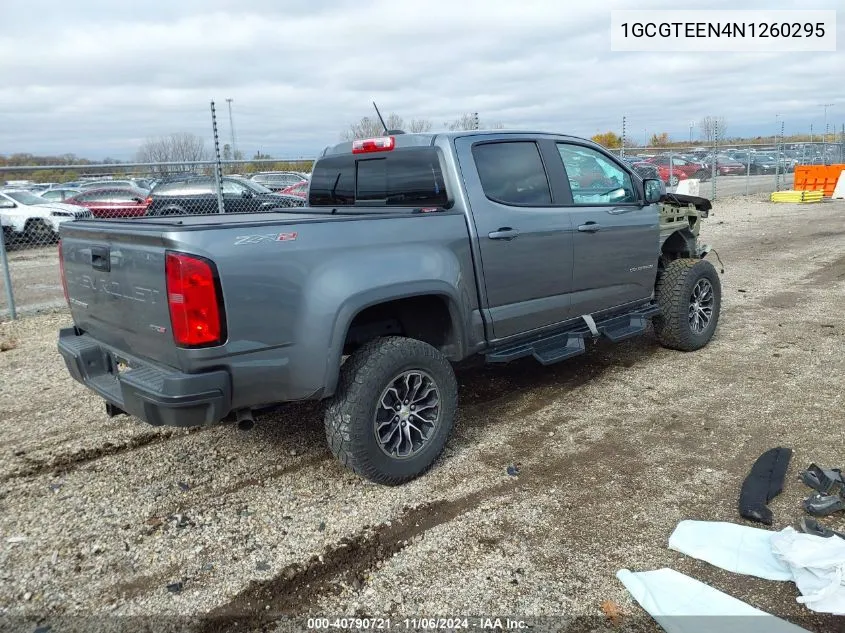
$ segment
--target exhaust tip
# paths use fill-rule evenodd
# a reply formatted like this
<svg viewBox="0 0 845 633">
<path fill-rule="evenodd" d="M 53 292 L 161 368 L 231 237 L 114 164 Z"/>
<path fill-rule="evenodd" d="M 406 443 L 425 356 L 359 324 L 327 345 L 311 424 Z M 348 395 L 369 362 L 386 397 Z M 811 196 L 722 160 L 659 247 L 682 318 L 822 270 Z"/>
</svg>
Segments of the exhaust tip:
<svg viewBox="0 0 845 633">
<path fill-rule="evenodd" d="M 251 430 L 255 425 L 255 421 L 251 409 L 241 409 L 236 412 L 236 420 L 238 429 L 245 432 Z"/>
</svg>

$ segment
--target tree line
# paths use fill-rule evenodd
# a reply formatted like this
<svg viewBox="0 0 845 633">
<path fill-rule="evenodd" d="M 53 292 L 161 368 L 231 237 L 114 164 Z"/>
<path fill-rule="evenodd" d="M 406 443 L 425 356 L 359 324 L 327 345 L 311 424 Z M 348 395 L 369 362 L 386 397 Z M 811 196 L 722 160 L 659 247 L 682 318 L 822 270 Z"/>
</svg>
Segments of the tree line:
<svg viewBox="0 0 845 633">
<path fill-rule="evenodd" d="M 112 158 L 94 161 L 69 153 L 56 156 L 21 153 L 0 156 L 0 168 L 36 165 L 55 167 L 50 169 L 27 171 L 5 171 L 5 179 L 25 179 L 37 182 L 67 182 L 87 175 L 111 175 L 116 177 L 134 175 L 156 175 L 185 171 L 211 172 L 210 168 L 196 167 L 192 163 L 213 161 L 213 152 L 203 137 L 191 133 L 181 132 L 146 139 L 136 151 L 133 162 L 154 164 L 147 168 L 121 168 L 122 161 Z M 252 174 L 261 171 L 310 171 L 313 161 L 272 161 L 272 156 L 258 151 L 248 160 L 242 152 L 225 143 L 221 149 L 222 161 L 241 161 L 224 165 L 224 173 Z M 388 130 L 400 129 L 408 133 L 423 133 L 438 129 L 453 131 L 479 129 L 505 129 L 501 122 L 479 120 L 476 113 L 465 113 L 436 127 L 432 119 L 420 118 L 404 119 L 395 113 L 389 113 L 384 122 Z M 772 142 L 773 137 L 727 138 L 728 125 L 724 116 L 705 116 L 698 123 L 699 136 L 694 143 L 712 145 L 718 136 L 720 144 L 758 143 Z M 377 117 L 364 116 L 340 132 L 339 139 L 343 141 L 379 136 L 384 133 L 384 127 Z M 661 148 L 689 146 L 689 140 L 672 141 L 667 131 L 651 134 L 647 147 Z M 622 137 L 613 130 L 591 136 L 592 140 L 610 149 L 620 149 L 623 143 Z M 821 141 L 819 134 L 811 139 L 809 135 L 798 134 L 784 137 L 786 143 Z M 86 169 L 60 169 L 63 165 L 109 165 L 105 167 Z M 643 147 L 628 137 L 624 140 L 626 148 Z"/>
<path fill-rule="evenodd" d="M 699 121 L 700 138 L 695 142 L 713 145 L 718 137 L 719 141 L 733 142 L 745 140 L 740 138 L 734 139 L 727 139 L 727 122 L 725 117 L 706 116 Z M 647 147 L 654 148 L 689 146 L 690 141 L 672 141 L 668 132 L 653 133 L 648 141 Z M 609 131 L 592 136 L 591 140 L 610 149 L 620 149 L 623 145 L 623 138 L 615 132 Z M 627 136 L 624 140 L 625 148 L 643 147 Z"/>
</svg>

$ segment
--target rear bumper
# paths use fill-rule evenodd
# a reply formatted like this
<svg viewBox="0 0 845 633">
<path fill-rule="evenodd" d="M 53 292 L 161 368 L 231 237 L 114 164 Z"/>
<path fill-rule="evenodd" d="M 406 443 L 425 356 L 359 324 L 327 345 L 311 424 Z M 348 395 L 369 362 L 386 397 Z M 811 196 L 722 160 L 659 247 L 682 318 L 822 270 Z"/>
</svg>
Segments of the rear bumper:
<svg viewBox="0 0 845 633">
<path fill-rule="evenodd" d="M 219 370 L 193 374 L 188 374 L 150 364 L 130 355 L 113 350 L 73 328 L 60 329 L 58 348 L 72 377 L 99 395 L 108 403 L 154 426 L 194 427 L 211 425 L 223 419 L 231 410 L 231 381 L 228 372 Z M 119 362 L 125 362 L 129 368 L 120 372 Z"/>
</svg>

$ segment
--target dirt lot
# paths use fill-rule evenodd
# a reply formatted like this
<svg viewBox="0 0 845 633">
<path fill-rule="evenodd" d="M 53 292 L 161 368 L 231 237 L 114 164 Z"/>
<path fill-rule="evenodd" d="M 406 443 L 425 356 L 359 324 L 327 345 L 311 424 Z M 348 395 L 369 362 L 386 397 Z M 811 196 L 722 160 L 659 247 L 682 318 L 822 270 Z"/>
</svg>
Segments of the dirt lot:
<svg viewBox="0 0 845 633">
<path fill-rule="evenodd" d="M 5 433 L 0 455 L 0 614 L 41 616 L 44 624 L 62 616 L 130 616 L 160 616 L 197 615 L 193 623 L 204 632 L 232 623 L 211 616 L 247 615 L 245 631 L 287 615 L 390 615 L 394 619 L 440 615 L 585 616 L 578 626 L 605 629 L 602 602 L 616 602 L 630 627 L 658 630 L 615 578 L 616 570 L 671 567 L 814 631 L 832 631 L 839 620 L 813 614 L 797 603 L 795 585 L 733 575 L 667 549 L 668 536 L 682 518 L 739 522 L 736 506 L 740 485 L 752 463 L 764 450 L 781 444 L 795 449 L 785 492 L 772 502 L 776 530 L 796 523 L 802 513 L 798 503 L 809 491 L 795 477 L 811 460 L 827 466 L 845 466 L 841 442 L 843 414 L 845 275 L 845 204 L 779 205 L 753 200 L 720 201 L 702 232 L 724 261 L 724 307 L 717 337 L 703 350 L 688 355 L 661 349 L 651 336 L 617 346 L 598 345 L 587 355 L 547 369 L 527 361 L 460 374 L 462 414 L 445 456 L 428 475 L 398 489 L 367 484 L 341 468 L 326 450 L 319 405 L 288 406 L 261 418 L 255 430 L 243 434 L 231 424 L 193 432 L 154 429 L 128 418 L 106 419 L 101 402 L 69 378 L 55 349 L 56 330 L 69 320 L 65 314 L 48 314 L 0 325 L 0 339 L 10 350 L 0 353 L 0 421 Z M 825 523 L 843 530 L 845 521 L 838 517 Z M 517 478 L 506 473 L 509 464 L 520 464 Z"/>
</svg>

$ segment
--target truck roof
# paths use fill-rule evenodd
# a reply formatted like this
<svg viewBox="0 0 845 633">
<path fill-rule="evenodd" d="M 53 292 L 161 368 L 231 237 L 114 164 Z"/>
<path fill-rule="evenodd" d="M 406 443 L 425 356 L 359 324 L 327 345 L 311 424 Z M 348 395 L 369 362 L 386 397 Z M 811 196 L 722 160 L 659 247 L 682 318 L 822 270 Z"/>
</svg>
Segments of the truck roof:
<svg viewBox="0 0 845 633">
<path fill-rule="evenodd" d="M 419 133 L 396 133 L 390 134 L 386 133 L 382 136 L 393 136 L 396 148 L 405 148 L 419 146 L 430 146 L 434 144 L 436 138 L 454 138 L 472 136 L 486 136 L 511 134 L 525 136 L 558 136 L 562 137 L 566 135 L 534 130 L 516 130 L 467 130 Z M 326 147 L 319 157 L 330 155 L 347 154 L 352 152 L 353 141 L 345 141 L 335 145 Z"/>
</svg>

